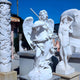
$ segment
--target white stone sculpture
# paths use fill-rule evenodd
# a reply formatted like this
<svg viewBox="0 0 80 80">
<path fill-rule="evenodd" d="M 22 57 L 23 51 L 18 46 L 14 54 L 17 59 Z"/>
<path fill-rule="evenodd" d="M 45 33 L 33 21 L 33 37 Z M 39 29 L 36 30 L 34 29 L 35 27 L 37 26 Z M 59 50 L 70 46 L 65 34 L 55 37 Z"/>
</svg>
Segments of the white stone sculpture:
<svg viewBox="0 0 80 80">
<path fill-rule="evenodd" d="M 61 15 L 61 19 L 59 29 L 59 36 L 61 43 L 60 54 L 62 59 L 59 63 L 56 68 L 56 72 L 60 74 L 66 74 L 64 75 L 72 73 L 76 70 L 70 66 L 68 62 L 68 60 L 72 54 L 73 52 L 72 47 L 71 49 L 72 46 L 80 48 L 80 44 L 79 46 L 80 40 L 80 23 L 79 25 L 80 21 L 79 19 L 80 17 L 80 11 L 76 9 L 71 9 L 66 11 Z"/>
<path fill-rule="evenodd" d="M 48 16 L 46 11 L 45 10 L 41 10 L 39 14 L 39 20 L 37 21 L 33 24 L 33 18 L 31 17 L 26 18 L 24 21 L 23 26 L 23 30 L 26 38 L 31 47 L 36 50 L 36 54 L 34 67 L 33 69 L 29 74 L 29 76 L 30 80 L 45 80 L 43 79 L 47 80 L 51 80 L 52 76 L 52 71 L 49 65 L 50 61 L 49 60 L 51 56 L 53 56 L 55 51 L 54 48 L 53 44 L 52 39 L 56 37 L 56 35 L 55 37 L 53 33 L 54 27 L 54 21 L 52 19 L 48 19 Z"/>
<path fill-rule="evenodd" d="M 70 36 L 70 45 L 71 45 L 73 49 L 72 52 L 75 53 L 80 53 L 80 10 L 74 9 L 70 9 L 65 11 L 64 11 L 62 15 L 60 16 L 63 17 L 64 15 L 68 15 L 73 18 L 74 21 L 73 22 L 71 26 L 72 26 L 73 30 L 73 32 Z"/>
<path fill-rule="evenodd" d="M 10 17 L 11 19 L 10 11 L 10 7 L 11 3 L 6 1 L 6 0 L 5 1 L 3 0 L 4 1 L 0 0 L 0 72 L 7 72 L 11 71 L 11 29 L 10 20 L 11 22 Z"/>
</svg>

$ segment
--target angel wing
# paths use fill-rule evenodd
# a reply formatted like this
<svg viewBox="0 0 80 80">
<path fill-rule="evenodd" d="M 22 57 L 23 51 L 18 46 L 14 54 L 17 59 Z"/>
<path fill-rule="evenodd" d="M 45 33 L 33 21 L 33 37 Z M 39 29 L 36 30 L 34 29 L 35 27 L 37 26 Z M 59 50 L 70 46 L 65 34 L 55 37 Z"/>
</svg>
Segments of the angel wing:
<svg viewBox="0 0 80 80">
<path fill-rule="evenodd" d="M 54 21 L 52 19 L 48 19 L 49 29 L 52 35 L 51 36 L 52 38 L 56 38 L 59 37 L 55 34 L 54 33 Z"/>
<path fill-rule="evenodd" d="M 52 19 L 48 19 L 49 28 L 52 33 L 53 33 L 54 29 L 54 21 Z"/>
<path fill-rule="evenodd" d="M 33 24 L 33 18 L 32 17 L 28 17 L 24 20 L 23 25 L 23 32 L 28 43 L 33 50 L 33 47 L 31 46 L 33 43 L 31 39 L 31 36 Z"/>
</svg>

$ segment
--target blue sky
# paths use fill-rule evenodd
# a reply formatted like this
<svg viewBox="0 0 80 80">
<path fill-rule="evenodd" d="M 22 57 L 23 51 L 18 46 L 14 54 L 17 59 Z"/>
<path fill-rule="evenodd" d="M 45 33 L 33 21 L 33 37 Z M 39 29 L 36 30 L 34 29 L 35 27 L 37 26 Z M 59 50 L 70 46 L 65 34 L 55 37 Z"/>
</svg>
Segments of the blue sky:
<svg viewBox="0 0 80 80">
<path fill-rule="evenodd" d="M 38 14 L 39 14 L 39 11 L 45 9 L 48 13 L 49 18 L 52 18 L 53 19 L 55 23 L 59 23 L 60 21 L 60 16 L 62 13 L 63 12 L 66 10 L 71 9 L 79 9 L 80 11 L 80 0 L 18 0 L 19 2 L 19 18 L 20 16 L 23 20 L 24 19 L 29 16 L 32 16 L 34 19 L 34 21 L 39 19 L 30 11 L 30 7 L 31 8 Z M 17 14 L 17 3 L 16 5 L 17 1 L 16 3 L 17 0 L 8 0 L 12 3 L 11 10 L 12 15 L 13 14 Z"/>
</svg>

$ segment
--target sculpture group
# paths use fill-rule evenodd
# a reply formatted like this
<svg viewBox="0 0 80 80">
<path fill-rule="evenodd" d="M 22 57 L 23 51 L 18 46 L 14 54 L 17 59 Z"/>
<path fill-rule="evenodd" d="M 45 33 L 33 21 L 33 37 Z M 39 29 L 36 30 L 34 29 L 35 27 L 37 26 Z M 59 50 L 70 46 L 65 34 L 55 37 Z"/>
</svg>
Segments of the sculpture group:
<svg viewBox="0 0 80 80">
<path fill-rule="evenodd" d="M 77 44 L 80 42 L 80 25 L 79 27 L 80 19 L 79 21 L 80 17 L 80 11 L 76 9 L 71 9 L 66 11 L 61 15 L 61 17 L 59 29 L 58 35 L 55 35 L 54 32 L 54 21 L 52 19 L 48 19 L 48 15 L 46 10 L 41 10 L 39 13 L 39 20 L 33 23 L 33 18 L 31 17 L 27 17 L 24 21 L 23 25 L 23 29 L 26 39 L 31 47 L 31 48 L 35 50 L 36 53 L 35 60 L 34 68 L 33 69 L 28 75 L 30 79 L 31 80 L 52 80 L 52 71 L 50 66 L 49 65 L 50 61 L 49 59 L 53 56 L 56 51 L 54 48 L 56 47 L 53 44 L 53 39 L 56 39 L 59 35 L 60 47 L 60 52 L 61 60 L 58 64 L 56 68 L 56 73 L 63 74 L 70 74 L 76 71 L 75 70 L 75 69 L 69 65 L 68 60 L 72 54 L 73 53 L 73 49 L 71 48 L 73 48 L 77 49 L 77 53 L 78 51 L 79 53 L 80 45 Z M 75 42 L 75 40 L 77 41 L 79 42 Z M 76 32 L 77 29 L 77 34 Z"/>
<path fill-rule="evenodd" d="M 80 53 L 80 10 L 74 9 L 67 10 L 62 13 L 60 23 L 58 35 L 55 35 L 54 32 L 54 21 L 52 19 L 48 19 L 48 15 L 46 10 L 42 10 L 39 12 L 39 16 L 31 9 L 36 15 L 39 19 L 39 20 L 33 23 L 33 17 L 28 17 L 24 20 L 23 25 L 23 30 L 25 37 L 29 44 L 32 49 L 35 50 L 36 54 L 35 57 L 35 61 L 33 71 L 32 69 L 28 75 L 30 80 L 52 80 L 53 75 L 52 74 L 52 70 L 50 66 L 49 67 L 50 61 L 50 59 L 55 53 L 56 52 L 55 47 L 53 43 L 53 38 L 54 40 L 59 37 L 60 48 L 60 52 L 61 60 L 58 64 L 56 68 L 56 73 L 61 74 L 66 74 L 64 75 L 70 74 L 76 71 L 75 70 L 75 69 L 69 65 L 68 61 L 72 53 Z M 0 72 L 10 72 L 11 70 L 11 37 L 11 26 L 10 24 L 11 20 L 10 9 L 11 3 L 7 0 L 0 0 Z M 11 73 L 10 75 L 12 76 Z M 2 76 L 2 73 L 1 74 Z M 8 76 L 9 78 L 9 75 Z M 14 75 L 13 76 L 14 78 Z"/>
</svg>

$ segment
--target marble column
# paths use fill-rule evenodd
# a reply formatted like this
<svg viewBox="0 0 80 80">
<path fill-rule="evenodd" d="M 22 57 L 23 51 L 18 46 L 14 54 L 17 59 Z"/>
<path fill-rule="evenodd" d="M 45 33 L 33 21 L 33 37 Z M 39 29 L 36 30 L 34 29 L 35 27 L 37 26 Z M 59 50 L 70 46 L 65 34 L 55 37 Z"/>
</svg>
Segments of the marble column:
<svg viewBox="0 0 80 80">
<path fill-rule="evenodd" d="M 11 23 L 10 25 L 11 19 L 10 9 L 11 3 L 9 1 L 5 0 L 0 0 L 0 72 L 7 72 L 11 71 Z"/>
</svg>

